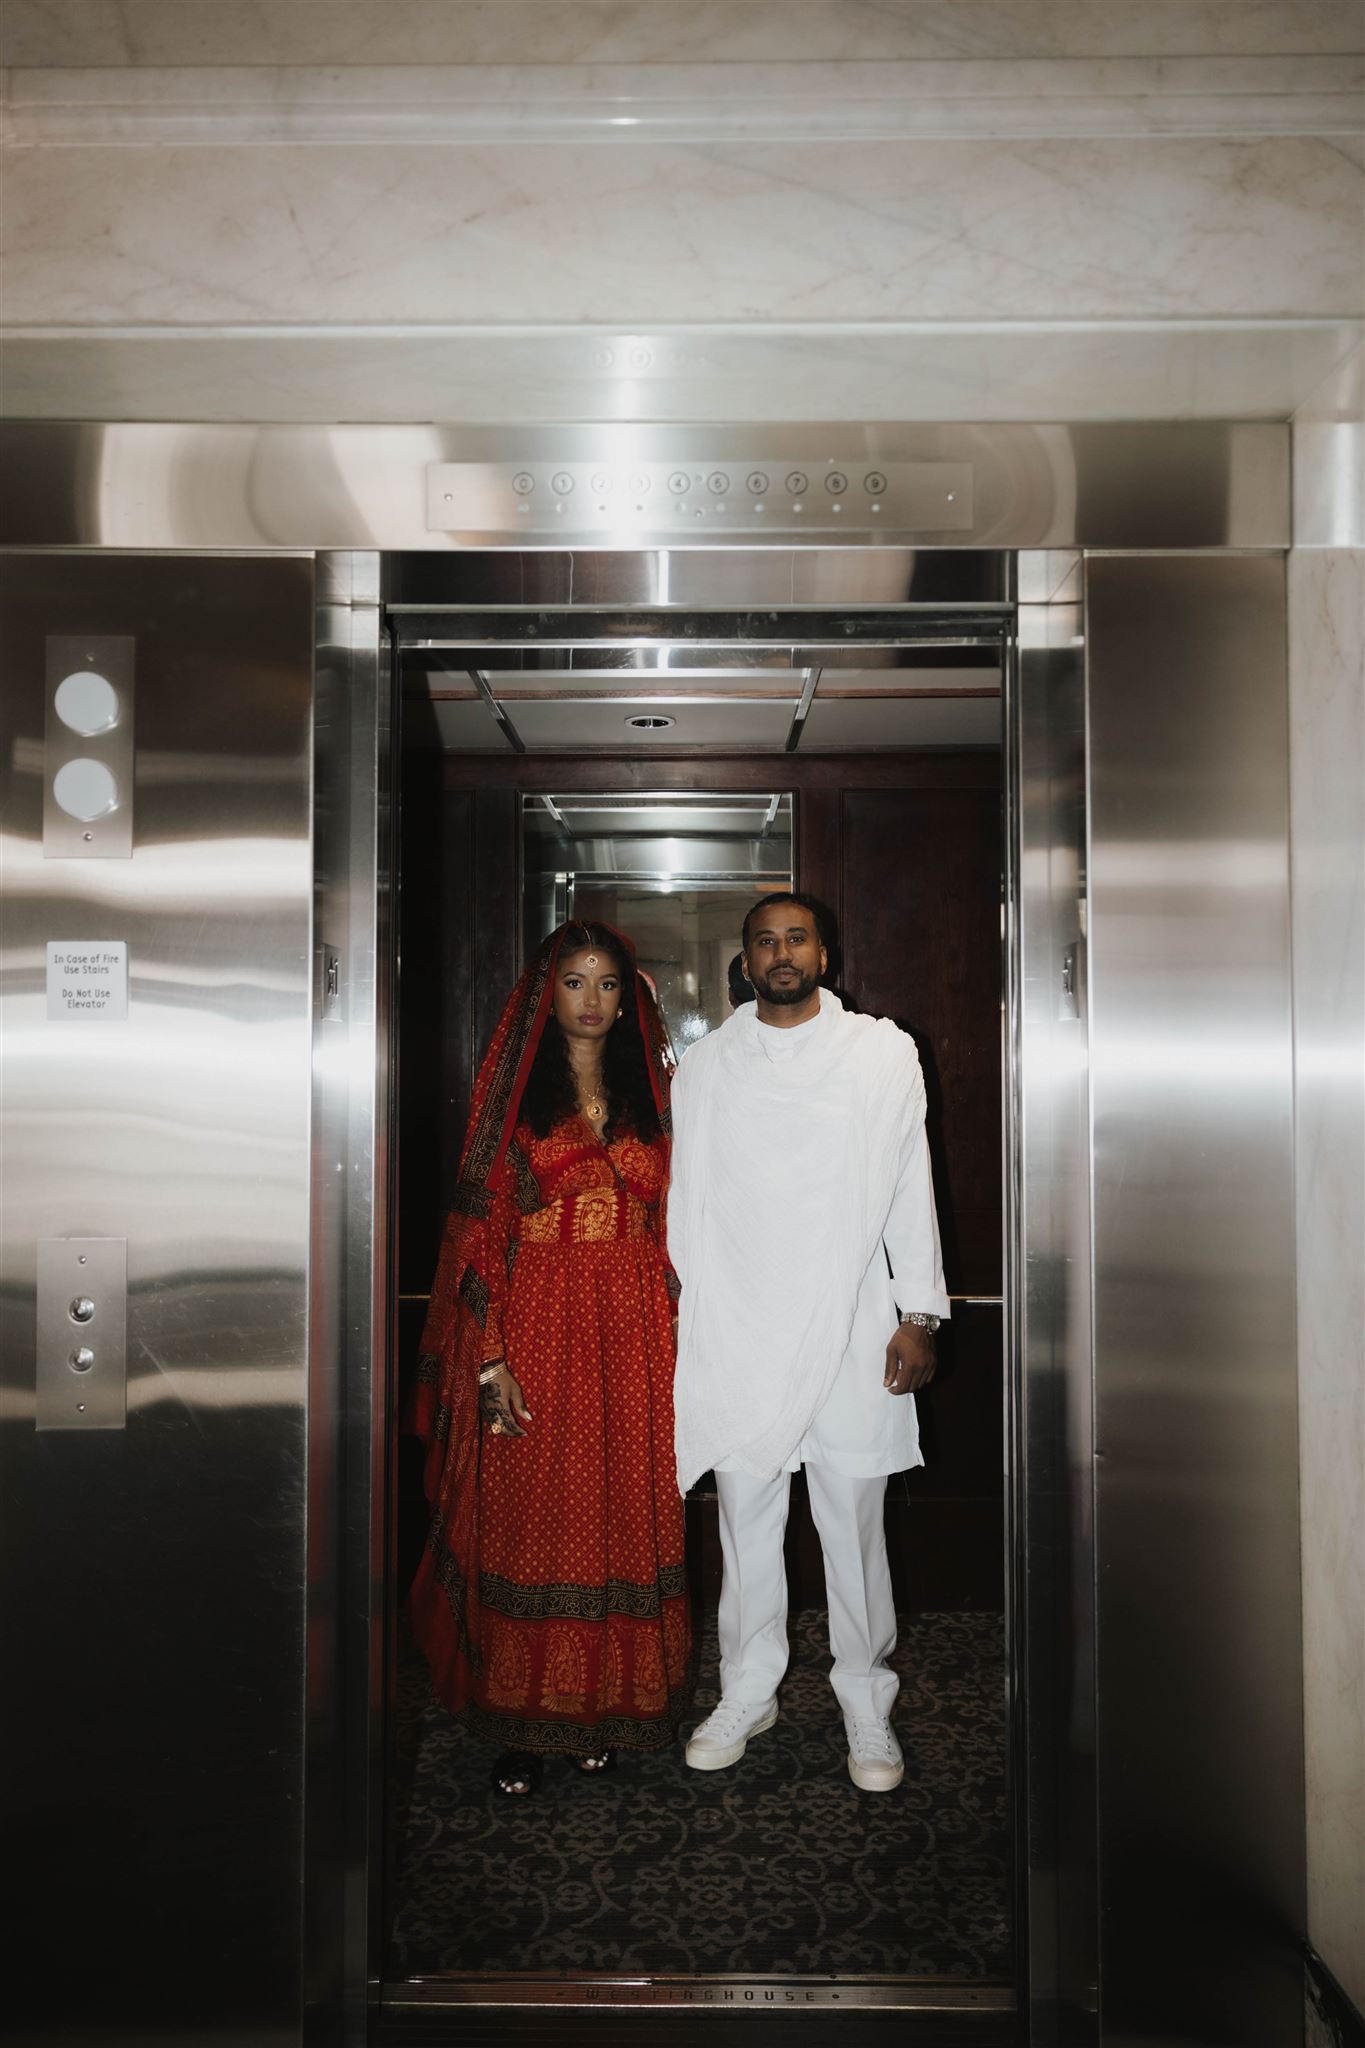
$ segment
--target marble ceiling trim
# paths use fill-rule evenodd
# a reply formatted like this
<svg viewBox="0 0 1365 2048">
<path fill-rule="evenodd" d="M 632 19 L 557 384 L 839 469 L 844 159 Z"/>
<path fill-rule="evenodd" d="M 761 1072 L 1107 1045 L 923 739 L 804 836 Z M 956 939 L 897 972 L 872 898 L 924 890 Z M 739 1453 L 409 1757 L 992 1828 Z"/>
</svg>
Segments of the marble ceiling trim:
<svg viewBox="0 0 1365 2048">
<path fill-rule="evenodd" d="M 9 147 L 151 146 L 588 141 L 626 144 L 657 141 L 772 140 L 789 141 L 1156 136 L 1352 135 L 1365 126 L 1365 58 L 1313 56 L 868 63 L 773 62 L 761 70 L 725 63 L 471 66 L 105 68 L 21 70 L 7 75 L 2 135 Z"/>
<path fill-rule="evenodd" d="M 778 62 L 798 49 L 809 59 L 890 61 L 948 58 L 1257 56 L 1360 52 L 1362 19 L 1356 0 L 690 0 L 682 6 L 666 0 L 212 0 L 6 0 L 3 62 L 25 66 L 340 65 L 514 63 L 531 56 L 547 62 L 673 62 L 690 59 L 732 63 Z"/>
<path fill-rule="evenodd" d="M 405 147 L 11 151 L 4 180 L 7 322 L 18 325 L 373 321 L 378 306 L 393 323 L 771 323 L 1040 319 L 1145 319 L 1357 317 L 1364 295 L 1359 147 L 1348 141 L 1280 137 L 1253 142 L 1178 140 L 892 143 L 879 146 L 874 176 L 863 144 L 644 145 L 626 154 L 579 143 L 519 150 L 465 145 L 444 156 Z"/>
</svg>

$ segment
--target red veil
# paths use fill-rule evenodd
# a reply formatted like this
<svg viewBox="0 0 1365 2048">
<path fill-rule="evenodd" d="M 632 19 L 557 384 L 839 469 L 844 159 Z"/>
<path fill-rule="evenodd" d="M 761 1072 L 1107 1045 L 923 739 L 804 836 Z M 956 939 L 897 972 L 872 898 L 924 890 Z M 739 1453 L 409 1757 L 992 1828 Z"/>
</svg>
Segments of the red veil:
<svg viewBox="0 0 1365 2048">
<path fill-rule="evenodd" d="M 477 1075 L 456 1185 L 421 1343 L 412 1425 L 426 1443 L 425 1488 L 432 1512 L 427 1549 L 411 1591 L 414 1614 L 442 1696 L 464 1692 L 455 1667 L 477 1660 L 477 1631 L 469 1631 L 470 1603 L 477 1600 L 477 1567 L 476 1486 L 480 1440 L 478 1393 L 487 1310 L 488 1224 L 494 1196 L 505 1184 L 523 1212 L 539 1206 L 539 1191 L 528 1171 L 518 1172 L 519 1150 L 512 1144 L 526 1087 L 550 1012 L 558 962 L 566 937 L 580 947 L 583 925 L 570 922 L 549 935 L 511 993 Z M 674 1063 L 671 1044 L 651 986 L 637 967 L 634 946 L 626 936 L 593 919 L 630 966 L 652 1092 L 666 1140 L 671 1136 L 668 1090 Z M 449 1642 L 449 1667 L 443 1687 L 434 1644 Z"/>
</svg>

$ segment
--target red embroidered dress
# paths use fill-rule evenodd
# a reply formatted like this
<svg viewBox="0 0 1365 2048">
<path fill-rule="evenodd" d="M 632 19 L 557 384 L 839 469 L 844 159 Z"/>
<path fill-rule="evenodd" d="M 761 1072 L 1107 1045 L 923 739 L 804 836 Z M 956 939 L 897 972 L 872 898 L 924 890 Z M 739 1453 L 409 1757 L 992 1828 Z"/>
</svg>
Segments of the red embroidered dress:
<svg viewBox="0 0 1365 2048">
<path fill-rule="evenodd" d="M 660 1222 L 669 1143 L 621 1133 L 606 1147 L 580 1117 L 564 1120 L 541 1140 L 522 1122 L 507 1137 L 502 1161 L 482 1187 L 469 1181 L 481 1117 L 477 1098 L 460 1186 L 433 1295 L 418 1396 L 418 1424 L 428 1441 L 427 1488 L 433 1511 L 428 1546 L 411 1595 L 414 1624 L 441 1699 L 506 1747 L 588 1754 L 606 1747 L 653 1749 L 671 1742 L 685 1703 L 690 1650 L 682 1509 L 674 1466 L 672 1304 Z M 533 1419 L 524 1436 L 494 1435 L 479 1425 L 476 1391 L 481 1364 L 505 1357 Z M 480 1080 L 497 1088 L 497 1038 Z M 529 1057 L 515 1062 L 523 1085 Z"/>
</svg>

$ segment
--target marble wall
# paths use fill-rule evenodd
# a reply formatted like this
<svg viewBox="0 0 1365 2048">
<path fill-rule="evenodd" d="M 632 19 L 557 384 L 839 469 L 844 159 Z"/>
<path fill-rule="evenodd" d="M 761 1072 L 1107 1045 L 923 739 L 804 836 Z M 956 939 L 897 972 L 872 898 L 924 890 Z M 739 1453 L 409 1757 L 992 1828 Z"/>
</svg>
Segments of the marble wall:
<svg viewBox="0 0 1365 2048">
<path fill-rule="evenodd" d="M 176 404 L 201 416 L 392 417 L 385 341 L 413 343 L 403 386 L 408 416 L 498 417 L 556 409 L 621 418 L 755 413 L 1072 418 L 1223 413 L 1284 417 L 1339 358 L 1363 303 L 1360 10 L 1324 0 L 706 0 L 681 8 L 660 0 L 223 0 L 8 0 L 5 222 L 9 411 L 82 414 L 113 401 L 131 418 Z M 669 336 L 642 379 L 575 350 L 576 336 Z M 528 384 L 498 374 L 501 342 L 517 348 Z M 831 333 L 849 364 L 830 380 Z"/>
<path fill-rule="evenodd" d="M 1291 779 L 1304 1663 L 1310 1936 L 1355 2005 L 1365 2011 L 1365 1065 L 1365 428 L 1365 373 L 1360 349 L 1302 408 L 1295 421 L 1295 546 L 1290 557 Z"/>
<path fill-rule="evenodd" d="M 1355 0 L 694 0 L 682 7 L 665 0 L 211 0 L 6 0 L 5 62 L 16 66 L 335 65 L 713 60 L 764 63 L 800 55 L 809 61 L 995 58 L 1146 57 L 1163 58 L 1333 54 L 1357 48 L 1361 24 Z"/>
</svg>

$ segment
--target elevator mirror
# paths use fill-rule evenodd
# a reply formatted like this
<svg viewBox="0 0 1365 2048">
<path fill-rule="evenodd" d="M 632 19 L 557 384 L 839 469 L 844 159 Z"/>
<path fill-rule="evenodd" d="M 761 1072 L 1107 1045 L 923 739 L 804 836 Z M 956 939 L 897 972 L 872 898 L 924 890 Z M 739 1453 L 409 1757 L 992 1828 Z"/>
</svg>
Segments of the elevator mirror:
<svg viewBox="0 0 1365 2048">
<path fill-rule="evenodd" d="M 671 1038 L 679 1051 L 721 1024 L 729 1013 L 728 976 L 744 914 L 758 896 L 792 885 L 792 800 L 789 792 L 696 794 L 643 793 L 626 796 L 543 793 L 522 798 L 523 949 L 528 959 L 544 936 L 569 918 L 602 920 L 632 937 L 640 966 L 653 981 Z"/>
</svg>

